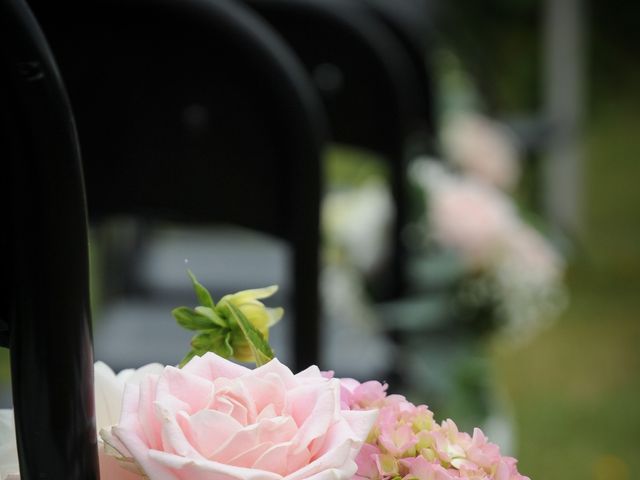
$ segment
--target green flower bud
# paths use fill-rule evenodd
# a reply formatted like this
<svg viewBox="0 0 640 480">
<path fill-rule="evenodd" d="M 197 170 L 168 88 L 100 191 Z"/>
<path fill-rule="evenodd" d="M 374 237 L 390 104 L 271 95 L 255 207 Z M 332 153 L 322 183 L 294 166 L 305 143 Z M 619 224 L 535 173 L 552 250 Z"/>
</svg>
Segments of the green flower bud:
<svg viewBox="0 0 640 480">
<path fill-rule="evenodd" d="M 223 311 L 225 303 L 230 303 L 239 309 L 247 319 L 262 335 L 267 342 L 269 335 L 269 328 L 274 325 L 283 317 L 284 311 L 282 308 L 267 308 L 260 300 L 272 296 L 278 289 L 277 285 L 264 288 L 248 290 L 225 296 L 218 302 L 218 308 Z M 253 361 L 254 358 L 251 347 L 246 337 L 238 327 L 232 323 L 232 331 L 231 346 L 234 352 L 234 357 L 240 361 Z M 228 319 L 229 315 L 224 311 L 224 317 Z"/>
<path fill-rule="evenodd" d="M 191 344 L 192 349 L 181 362 L 181 367 L 196 355 L 202 355 L 209 350 L 225 358 L 233 358 L 245 362 L 254 362 L 259 366 L 275 356 L 268 343 L 269 329 L 282 318 L 285 311 L 281 308 L 268 308 L 260 300 L 270 297 L 277 291 L 278 286 L 247 290 L 224 296 L 216 305 L 207 289 L 199 283 L 193 273 L 188 271 L 200 305 L 194 308 L 182 307 L 174 309 L 173 313 L 176 320 L 182 327 L 197 332 L 192 339 Z"/>
</svg>

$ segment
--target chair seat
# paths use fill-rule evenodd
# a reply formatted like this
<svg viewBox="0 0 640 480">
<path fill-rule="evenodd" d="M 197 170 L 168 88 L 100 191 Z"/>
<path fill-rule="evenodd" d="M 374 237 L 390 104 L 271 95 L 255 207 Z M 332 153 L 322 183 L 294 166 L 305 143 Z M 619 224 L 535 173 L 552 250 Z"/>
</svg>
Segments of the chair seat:
<svg viewBox="0 0 640 480">
<path fill-rule="evenodd" d="M 136 279 L 143 288 L 161 296 L 187 293 L 193 298 L 191 284 L 186 273 L 187 269 L 191 269 L 198 278 L 212 293 L 214 298 L 248 288 L 258 288 L 276 284 L 280 287 L 275 299 L 287 297 L 292 292 L 288 272 L 292 254 L 291 247 L 288 243 L 280 239 L 244 229 L 228 226 L 193 230 L 166 228 L 153 231 L 145 246 L 144 257 L 137 263 Z"/>
</svg>

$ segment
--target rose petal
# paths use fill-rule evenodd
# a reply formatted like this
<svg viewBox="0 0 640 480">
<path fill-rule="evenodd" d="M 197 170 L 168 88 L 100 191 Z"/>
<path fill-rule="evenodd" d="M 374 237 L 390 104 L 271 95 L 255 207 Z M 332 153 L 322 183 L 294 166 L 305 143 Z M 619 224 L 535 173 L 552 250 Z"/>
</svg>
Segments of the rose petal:
<svg viewBox="0 0 640 480">
<path fill-rule="evenodd" d="M 102 362 L 99 361 L 94 364 L 94 392 L 96 419 L 96 423 L 97 429 L 106 428 L 117 423 L 120 416 L 123 386 L 121 385 L 112 369 Z"/>
<path fill-rule="evenodd" d="M 244 452 L 252 448 L 259 443 L 258 424 L 254 424 L 244 428 L 226 440 L 209 458 L 218 462 L 225 463 L 238 456 Z"/>
<path fill-rule="evenodd" d="M 141 480 L 141 476 L 122 467 L 115 458 L 102 452 L 99 452 L 99 460 L 100 480 Z"/>
<path fill-rule="evenodd" d="M 328 470 L 338 469 L 332 474 L 336 476 L 328 477 L 321 476 L 317 478 L 349 479 L 354 475 L 357 470 L 357 465 L 351 458 L 356 455 L 353 452 L 353 440 L 347 439 L 330 449 L 310 463 L 302 468 L 286 476 L 284 480 L 299 480 L 311 478 Z"/>
<path fill-rule="evenodd" d="M 154 408 L 155 395 L 158 379 L 155 375 L 148 375 L 141 383 L 139 387 L 134 384 L 130 384 L 126 385 L 123 397 L 121 420 L 118 424 L 124 427 L 130 424 L 135 428 L 141 427 L 150 448 L 161 448 L 160 441 L 161 423 L 155 414 L 155 406 Z"/>
<path fill-rule="evenodd" d="M 232 465 L 247 468 L 253 468 L 256 461 L 267 451 L 274 445 L 269 442 L 265 443 L 261 443 L 255 446 L 249 450 L 244 452 L 236 457 L 232 459 L 225 463 Z"/>
<path fill-rule="evenodd" d="M 275 374 L 285 386 L 287 389 L 292 388 L 298 385 L 296 377 L 289 368 L 284 365 L 276 358 L 275 358 L 269 362 L 255 369 L 249 374 L 246 377 L 247 381 L 251 382 L 254 377 L 262 378 L 269 377 L 269 374 Z"/>
<path fill-rule="evenodd" d="M 280 475 L 265 471 L 233 466 L 209 460 L 195 460 L 182 457 L 155 450 L 149 451 L 149 458 L 167 468 L 176 472 L 173 478 L 181 480 L 280 480 L 283 478 Z M 150 478 L 157 479 L 150 475 Z"/>
<path fill-rule="evenodd" d="M 196 356 L 187 363 L 181 370 L 201 377 L 209 380 L 213 380 L 219 377 L 233 379 L 247 374 L 252 371 L 247 368 L 232 362 L 210 352 L 206 352 L 203 356 Z"/>
<path fill-rule="evenodd" d="M 278 374 L 270 372 L 263 376 L 254 376 L 246 379 L 242 383 L 245 387 L 246 395 L 251 398 L 255 406 L 256 412 L 260 412 L 268 405 L 273 405 L 278 413 L 283 410 L 285 402 L 285 396 L 287 388 L 284 381 Z"/>
<path fill-rule="evenodd" d="M 165 366 L 159 363 L 151 363 L 136 369 L 126 369 L 118 373 L 116 377 L 123 387 L 127 383 L 139 384 L 148 374 L 159 375 L 165 370 Z"/>
<path fill-rule="evenodd" d="M 263 442 L 268 442 L 275 444 L 290 441 L 295 437 L 298 428 L 294 420 L 290 417 L 281 416 L 264 419 L 258 422 L 258 441 Z"/>
<path fill-rule="evenodd" d="M 315 389 L 306 388 L 300 389 L 292 407 L 292 415 L 300 427 L 293 440 L 297 450 L 307 448 L 313 440 L 325 434 L 336 417 L 336 411 L 339 405 L 339 382 L 331 379 L 329 388 Z"/>
<path fill-rule="evenodd" d="M 299 372 L 295 374 L 296 380 L 300 381 L 301 380 L 309 379 L 315 381 L 319 378 L 324 378 L 329 379 L 333 378 L 333 372 L 321 372 L 319 368 L 315 364 L 306 369 Z"/>
<path fill-rule="evenodd" d="M 253 468 L 264 470 L 280 474 L 281 475 L 286 475 L 288 464 L 287 460 L 289 455 L 289 449 L 292 447 L 290 442 L 274 445 L 267 450 L 257 459 L 253 465 Z"/>
<path fill-rule="evenodd" d="M 200 458 L 201 454 L 196 450 L 186 437 L 185 433 L 178 423 L 177 418 L 171 411 L 164 409 L 162 405 L 157 402 L 155 403 L 157 415 L 161 418 L 162 422 L 161 438 L 162 440 L 162 449 L 167 452 L 174 453 L 184 456 L 194 458 Z"/>
<path fill-rule="evenodd" d="M 191 414 L 208 407 L 213 400 L 215 391 L 214 384 L 198 376 L 174 367 L 167 366 L 159 378 L 156 391 L 156 397 L 157 401 L 174 414 L 181 409 Z"/>
<path fill-rule="evenodd" d="M 379 410 L 355 410 L 353 411 L 343 411 L 342 416 L 348 423 L 353 432 L 353 438 L 357 438 L 366 439 L 369 433 L 373 427 L 379 415 Z"/>
<path fill-rule="evenodd" d="M 231 416 L 242 425 L 247 425 L 250 421 L 250 413 L 244 404 L 234 398 L 220 395 L 215 400 L 212 409 L 219 410 Z"/>
<path fill-rule="evenodd" d="M 123 429 L 118 426 L 114 426 L 111 431 L 114 436 L 124 444 L 132 456 L 148 477 L 154 480 L 178 480 L 179 478 L 169 469 L 164 465 L 153 460 L 150 453 L 157 450 L 150 450 L 135 429 Z"/>
<path fill-rule="evenodd" d="M 222 439 L 226 439 L 234 435 L 243 428 L 243 425 L 231 417 L 215 410 L 203 410 L 192 416 L 188 416 L 185 414 L 179 416 L 179 422 L 188 438 L 192 441 L 194 445 L 203 456 L 208 458 L 212 456 L 216 450 L 220 448 Z M 215 431 L 215 435 L 210 434 Z"/>
</svg>

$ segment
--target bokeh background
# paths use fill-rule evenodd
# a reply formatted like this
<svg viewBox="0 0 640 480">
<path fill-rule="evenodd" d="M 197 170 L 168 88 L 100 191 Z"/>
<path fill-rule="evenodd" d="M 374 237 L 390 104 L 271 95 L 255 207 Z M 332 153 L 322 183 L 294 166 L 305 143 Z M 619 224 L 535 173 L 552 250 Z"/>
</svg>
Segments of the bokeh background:
<svg viewBox="0 0 640 480">
<path fill-rule="evenodd" d="M 527 343 L 516 347 L 503 340 L 490 343 L 490 361 L 497 385 L 510 400 L 520 471 L 535 479 L 592 480 L 627 480 L 640 478 L 640 408 L 640 252 L 640 134 L 640 55 L 639 5 L 623 0 L 581 2 L 565 0 L 455 0 L 438 7 L 437 38 L 440 66 L 455 59 L 457 69 L 464 72 L 473 92 L 477 110 L 523 130 L 532 142 L 524 185 L 518 193 L 522 202 L 552 220 L 558 220 L 558 237 L 568 246 L 569 270 L 566 278 L 571 302 L 558 321 Z M 565 58 L 577 90 L 564 93 L 577 101 L 578 108 L 571 140 L 578 156 L 573 176 L 565 177 L 567 198 L 552 197 L 545 168 L 545 149 L 552 131 L 539 122 L 549 107 L 549 63 L 555 49 L 565 49 L 567 42 L 577 42 L 572 50 L 579 58 Z M 549 10 L 564 5 L 573 24 L 561 25 L 550 39 Z M 5 350 L 0 353 L 0 379 L 6 384 L 10 374 Z M 9 389 L 3 387 L 4 399 Z"/>
<path fill-rule="evenodd" d="M 583 166 L 580 226 L 573 237 L 574 249 L 568 279 L 572 302 L 559 321 L 529 344 L 513 352 L 495 344 L 492 360 L 514 403 L 521 470 L 533 478 L 592 479 L 597 480 L 634 479 L 640 475 L 639 443 L 640 411 L 637 406 L 640 395 L 640 229 L 640 194 L 638 190 L 640 143 L 637 133 L 640 123 L 640 75 L 638 30 L 634 25 L 639 13 L 638 6 L 629 2 L 558 2 L 576 4 L 584 20 L 582 49 L 584 90 L 580 140 L 583 151 Z M 452 1 L 447 32 L 467 67 L 478 79 L 488 110 L 504 118 L 527 112 L 539 112 L 544 102 L 544 44 L 545 10 L 551 2 L 507 1 Z"/>
</svg>

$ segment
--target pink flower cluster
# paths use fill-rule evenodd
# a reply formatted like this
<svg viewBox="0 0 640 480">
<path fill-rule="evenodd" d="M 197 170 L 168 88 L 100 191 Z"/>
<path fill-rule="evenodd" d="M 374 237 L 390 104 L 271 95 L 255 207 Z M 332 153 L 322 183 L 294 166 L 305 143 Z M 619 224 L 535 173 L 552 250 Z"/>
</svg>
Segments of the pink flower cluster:
<svg viewBox="0 0 640 480">
<path fill-rule="evenodd" d="M 360 383 L 351 379 L 341 379 L 341 400 L 343 409 L 360 410 L 375 408 L 379 409 L 378 419 L 356 459 L 358 470 L 353 480 L 461 480 L 530 480 L 518 472 L 515 458 L 501 456 L 498 446 L 489 442 L 480 429 L 475 429 L 472 435 L 459 431 L 452 419 L 438 423 L 434 420 L 432 412 L 424 405 L 416 406 L 400 395 L 386 395 L 387 386 L 375 381 Z"/>
</svg>

